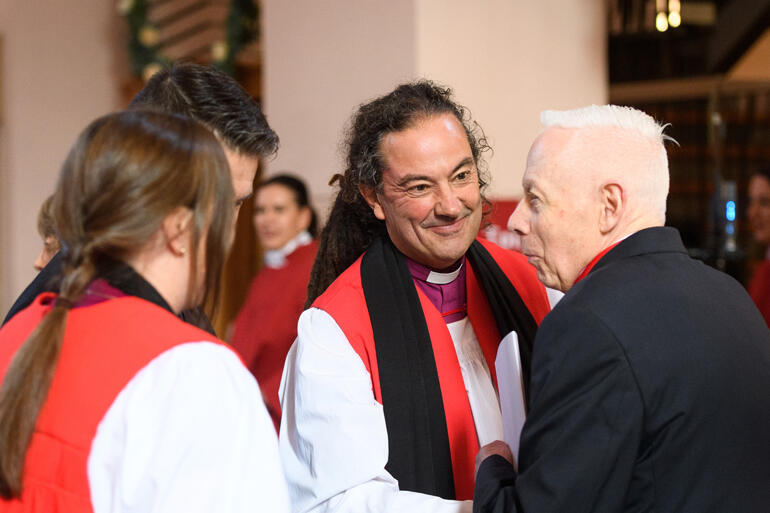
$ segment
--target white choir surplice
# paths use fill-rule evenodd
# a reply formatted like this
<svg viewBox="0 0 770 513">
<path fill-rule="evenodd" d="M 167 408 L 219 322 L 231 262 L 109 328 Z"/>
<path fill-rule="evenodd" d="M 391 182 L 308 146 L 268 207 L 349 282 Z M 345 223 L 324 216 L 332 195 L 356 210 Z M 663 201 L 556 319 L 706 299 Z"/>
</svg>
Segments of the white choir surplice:
<svg viewBox="0 0 770 513">
<path fill-rule="evenodd" d="M 397 480 L 384 469 L 388 459 L 388 439 L 382 405 L 375 400 L 369 372 L 332 317 L 321 309 L 311 308 L 303 313 L 298 322 L 298 337 L 287 357 L 280 392 L 283 413 L 279 445 L 294 512 L 332 513 L 393 513 L 398 512 L 451 513 L 472 511 L 472 502 L 445 500 L 435 496 L 399 490 Z M 482 445 L 503 438 L 500 408 L 489 370 L 468 317 L 448 325 L 457 353 L 479 440 Z"/>
<path fill-rule="evenodd" d="M 88 458 L 88 476 L 94 513 L 165 512 L 250 512 L 263 511 L 285 513 L 289 511 L 288 495 L 281 468 L 274 428 L 263 402 L 256 381 L 231 350 L 218 344 L 202 342 L 182 344 L 162 353 L 136 374 L 116 398 L 99 424 Z"/>
</svg>

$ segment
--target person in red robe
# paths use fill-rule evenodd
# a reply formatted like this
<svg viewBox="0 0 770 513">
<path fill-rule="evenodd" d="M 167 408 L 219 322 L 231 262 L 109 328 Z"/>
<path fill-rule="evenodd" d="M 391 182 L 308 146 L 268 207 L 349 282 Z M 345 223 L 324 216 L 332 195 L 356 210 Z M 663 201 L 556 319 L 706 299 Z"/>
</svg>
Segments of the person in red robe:
<svg viewBox="0 0 770 513">
<path fill-rule="evenodd" d="M 301 180 L 291 175 L 282 174 L 271 177 L 259 185 L 255 197 L 254 224 L 259 242 L 264 252 L 263 266 L 252 282 L 247 298 L 235 321 L 231 343 L 259 383 L 269 412 L 278 432 L 281 416 L 278 390 L 286 356 L 297 334 L 297 321 L 304 308 L 310 276 L 318 246 L 314 238 L 316 234 L 316 216 L 309 202 L 307 188 Z"/>
<path fill-rule="evenodd" d="M 747 214 L 754 240 L 758 243 L 768 248 L 765 258 L 757 264 L 748 286 L 749 293 L 770 327 L 770 166 L 753 175 L 750 180 L 748 189 L 749 203 Z"/>
<path fill-rule="evenodd" d="M 289 502 L 278 454 L 277 440 L 256 382 L 232 349 L 207 332 L 176 317 L 180 311 L 202 305 L 209 293 L 214 293 L 232 237 L 235 198 L 230 169 L 220 142 L 205 126 L 182 116 L 150 111 L 128 111 L 107 115 L 92 122 L 81 134 L 63 165 L 51 208 L 62 245 L 62 269 L 58 292 L 44 292 L 0 329 L 0 513 L 45 512 L 118 513 L 128 511 L 242 512 L 253 511 L 289 512 Z"/>
</svg>

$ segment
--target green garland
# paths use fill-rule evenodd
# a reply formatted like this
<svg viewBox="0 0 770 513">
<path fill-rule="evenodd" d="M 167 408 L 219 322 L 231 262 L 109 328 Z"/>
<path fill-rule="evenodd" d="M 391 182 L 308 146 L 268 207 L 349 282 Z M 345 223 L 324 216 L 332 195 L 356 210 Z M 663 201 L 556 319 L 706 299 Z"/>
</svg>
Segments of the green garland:
<svg viewBox="0 0 770 513">
<path fill-rule="evenodd" d="M 128 49 L 132 70 L 135 75 L 148 79 L 158 69 L 171 64 L 172 60 L 162 53 L 158 28 L 147 20 L 149 0 L 118 0 L 118 10 L 127 22 L 129 34 L 128 41 Z M 225 23 L 225 41 L 217 41 L 212 46 L 213 65 L 229 74 L 233 74 L 236 56 L 242 48 L 252 42 L 258 36 L 258 9 L 253 0 L 231 0 L 228 14 Z"/>
</svg>

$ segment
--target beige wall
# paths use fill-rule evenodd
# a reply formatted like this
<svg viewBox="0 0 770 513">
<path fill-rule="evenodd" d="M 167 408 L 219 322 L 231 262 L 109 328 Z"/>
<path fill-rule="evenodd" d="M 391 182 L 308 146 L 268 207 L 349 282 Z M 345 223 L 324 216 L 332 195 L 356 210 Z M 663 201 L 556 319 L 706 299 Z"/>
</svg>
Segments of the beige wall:
<svg viewBox="0 0 770 513">
<path fill-rule="evenodd" d="M 14 299 L 34 276 L 32 264 L 41 247 L 36 228 L 38 206 L 53 189 L 59 166 L 80 130 L 94 117 L 119 107 L 116 53 L 118 17 L 115 13 L 115 2 L 102 0 L 56 0 L 36 1 L 0 0 L 0 36 L 3 40 L 1 69 L 2 115 L 0 122 L 0 318 L 4 315 Z"/>
<path fill-rule="evenodd" d="M 290 170 L 306 178 L 318 207 L 329 199 L 330 191 L 327 184 L 331 176 L 342 169 L 337 149 L 343 126 L 357 105 L 412 77 L 415 69 L 415 24 L 412 0 L 391 0 L 386 2 L 353 0 L 332 0 L 320 2 L 316 0 L 262 0 L 263 85 L 263 104 L 269 122 L 280 136 L 281 146 L 278 157 L 267 165 L 268 172 Z"/>
<path fill-rule="evenodd" d="M 402 81 L 424 76 L 453 87 L 459 102 L 468 106 L 493 143 L 495 154 L 489 162 L 493 177 L 492 195 L 505 196 L 518 195 L 527 149 L 539 129 L 539 112 L 547 108 L 565 108 L 605 102 L 607 97 L 604 2 L 597 0 L 524 2 L 505 0 L 485 0 L 471 3 L 463 0 L 401 0 L 386 2 L 343 0 L 320 2 L 312 0 L 263 0 L 264 103 L 269 120 L 281 136 L 282 146 L 277 159 L 267 164 L 268 174 L 288 168 L 307 178 L 315 197 L 325 205 L 332 192 L 326 185 L 329 177 L 342 168 L 342 156 L 337 152 L 345 123 L 358 103 L 386 92 Z"/>
<path fill-rule="evenodd" d="M 596 0 L 540 0 L 536 2 L 501 0 L 485 0 L 471 3 L 461 0 L 417 0 L 417 73 L 451 86 L 460 102 L 471 110 L 474 118 L 483 128 L 494 151 L 488 162 L 492 178 L 490 197 L 519 197 L 521 190 L 520 182 L 529 146 L 540 129 L 539 113 L 546 109 L 566 109 L 594 103 L 605 103 L 607 99 L 606 26 L 603 2 Z"/>
</svg>

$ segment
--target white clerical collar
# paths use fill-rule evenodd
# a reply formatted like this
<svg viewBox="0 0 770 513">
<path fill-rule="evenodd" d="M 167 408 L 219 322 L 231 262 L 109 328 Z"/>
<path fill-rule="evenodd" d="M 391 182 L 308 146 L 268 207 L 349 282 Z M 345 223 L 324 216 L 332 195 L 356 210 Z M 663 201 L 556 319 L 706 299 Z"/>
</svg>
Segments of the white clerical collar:
<svg viewBox="0 0 770 513">
<path fill-rule="evenodd" d="M 447 273 L 443 273 L 431 270 L 425 280 L 430 283 L 441 285 L 451 283 L 458 277 L 463 265 L 462 261 L 455 271 L 452 271 Z"/>
<path fill-rule="evenodd" d="M 278 249 L 265 251 L 264 256 L 264 265 L 269 268 L 279 268 L 284 266 L 286 262 L 286 257 L 295 251 L 298 247 L 306 245 L 312 242 L 312 236 L 306 231 L 302 231 L 295 237 L 288 242 L 282 247 Z"/>
</svg>

